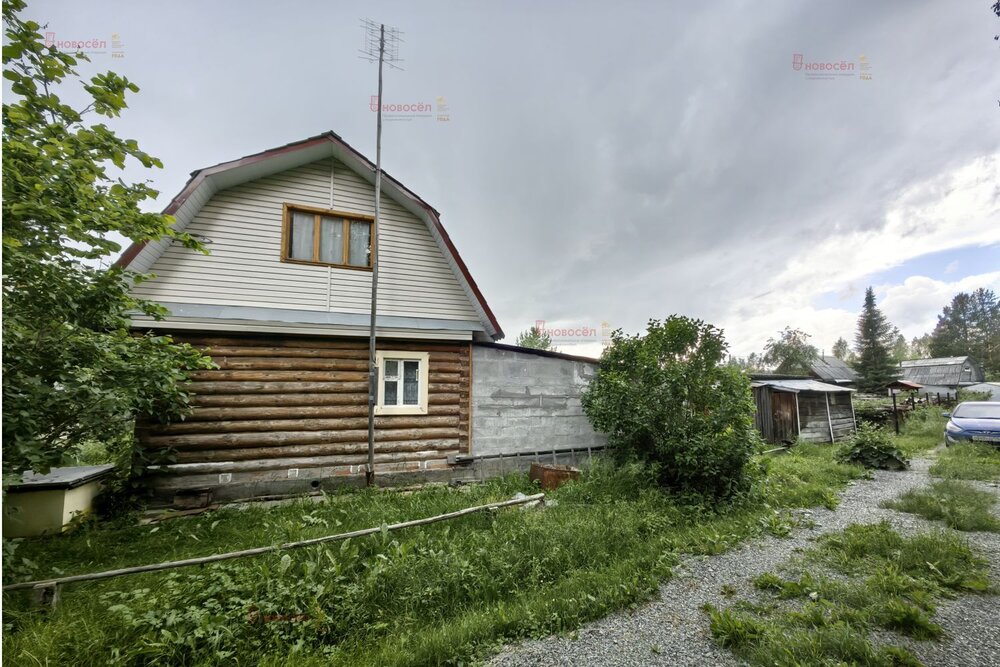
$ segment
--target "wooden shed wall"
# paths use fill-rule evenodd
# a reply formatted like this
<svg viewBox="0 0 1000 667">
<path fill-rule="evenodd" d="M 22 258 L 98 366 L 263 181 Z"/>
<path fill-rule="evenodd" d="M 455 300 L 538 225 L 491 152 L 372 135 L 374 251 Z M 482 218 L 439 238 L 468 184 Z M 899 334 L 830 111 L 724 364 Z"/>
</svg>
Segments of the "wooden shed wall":
<svg viewBox="0 0 1000 667">
<path fill-rule="evenodd" d="M 174 448 L 176 460 L 148 479 L 149 486 L 161 493 L 165 491 L 286 480 L 363 474 L 367 453 L 367 341 L 360 338 L 339 340 L 279 337 L 200 337 L 179 335 L 174 338 L 207 349 L 219 369 L 193 372 L 194 411 L 185 421 L 160 428 L 140 430 L 140 438 L 150 450 Z M 379 341 L 378 349 L 429 352 L 428 414 L 376 417 L 376 472 L 403 472 L 446 468 L 449 455 L 469 452 L 471 345 Z M 219 473 L 230 473 L 232 478 L 223 482 Z"/>
<path fill-rule="evenodd" d="M 754 419 L 756 429 L 760 432 L 765 442 L 771 443 L 775 443 L 775 436 L 773 423 L 771 397 L 771 391 L 769 387 L 763 386 L 752 388 L 752 392 L 756 407 Z"/>
<path fill-rule="evenodd" d="M 809 442 L 831 442 L 830 427 L 832 421 L 834 439 L 839 442 L 854 433 L 855 427 L 850 393 L 841 393 L 799 392 L 800 439 Z M 827 415 L 827 397 L 829 397 L 830 409 L 830 419 Z"/>
</svg>

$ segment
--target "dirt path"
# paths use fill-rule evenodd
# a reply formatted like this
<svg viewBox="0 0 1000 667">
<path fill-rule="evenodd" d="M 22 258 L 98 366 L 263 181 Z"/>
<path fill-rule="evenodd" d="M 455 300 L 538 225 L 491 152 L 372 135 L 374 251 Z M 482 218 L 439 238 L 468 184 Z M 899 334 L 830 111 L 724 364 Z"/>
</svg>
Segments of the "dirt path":
<svg viewBox="0 0 1000 667">
<path fill-rule="evenodd" d="M 732 602 L 720 592 L 724 584 L 735 588 L 735 599 L 753 595 L 751 579 L 766 571 L 775 569 L 801 549 L 808 548 L 819 534 L 843 529 L 852 523 L 876 523 L 885 519 L 901 532 L 911 532 L 937 525 L 915 516 L 880 508 L 881 501 L 893 499 L 906 490 L 929 484 L 929 460 L 919 459 L 905 472 L 877 472 L 871 480 L 860 481 L 847 489 L 837 510 L 810 509 L 814 527 L 797 529 L 788 538 L 756 538 L 735 551 L 717 556 L 690 558 L 677 569 L 675 577 L 661 587 L 661 598 L 630 612 L 614 614 L 581 628 L 576 639 L 553 637 L 507 647 L 489 663 L 497 667 L 568 665 L 630 666 L 635 665 L 742 665 L 729 651 L 719 648 L 711 639 L 707 615 L 700 608 L 706 602 L 723 608 Z M 1000 666 L 1000 596 L 968 596 L 940 603 L 935 620 L 946 629 L 948 637 L 938 642 L 904 642 L 927 665 L 965 666 Z M 1000 535 L 991 533 L 966 533 L 967 540 L 991 562 L 991 579 L 1000 586 Z M 999 495 L 997 485 L 976 484 Z"/>
</svg>

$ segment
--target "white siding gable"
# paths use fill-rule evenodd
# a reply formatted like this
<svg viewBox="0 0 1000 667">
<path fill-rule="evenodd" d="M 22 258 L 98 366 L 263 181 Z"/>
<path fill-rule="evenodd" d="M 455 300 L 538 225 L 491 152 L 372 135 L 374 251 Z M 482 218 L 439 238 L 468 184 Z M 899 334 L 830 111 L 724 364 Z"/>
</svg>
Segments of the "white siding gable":
<svg viewBox="0 0 1000 667">
<path fill-rule="evenodd" d="M 366 315 L 370 309 L 371 272 L 281 262 L 282 206 L 286 203 L 328 208 L 349 213 L 374 214 L 374 188 L 337 159 L 325 159 L 216 192 L 194 216 L 185 231 L 209 241 L 207 256 L 174 243 L 165 249 L 147 270 L 157 276 L 133 289 L 136 296 L 164 303 L 259 308 Z M 425 223 L 383 193 L 379 256 L 379 316 L 477 322 L 480 317 Z"/>
</svg>

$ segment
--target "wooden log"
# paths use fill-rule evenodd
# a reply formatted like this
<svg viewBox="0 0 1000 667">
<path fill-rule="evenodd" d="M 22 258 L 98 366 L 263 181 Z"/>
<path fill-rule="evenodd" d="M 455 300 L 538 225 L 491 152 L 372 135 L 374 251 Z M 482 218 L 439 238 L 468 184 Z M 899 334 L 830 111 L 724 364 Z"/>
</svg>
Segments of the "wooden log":
<svg viewBox="0 0 1000 667">
<path fill-rule="evenodd" d="M 220 370 L 312 370 L 335 371 L 356 371 L 367 372 L 368 364 L 367 360 L 312 358 L 229 356 L 212 356 L 213 360 L 218 366 Z"/>
<path fill-rule="evenodd" d="M 189 389 L 197 394 L 274 394 L 319 393 L 365 393 L 368 389 L 368 382 L 275 382 L 200 381 L 190 383 Z M 439 388 L 442 393 L 454 385 L 446 385 Z"/>
<path fill-rule="evenodd" d="M 287 349 L 298 348 L 305 348 L 335 350 L 366 350 L 367 343 L 364 339 L 352 340 L 333 340 L 322 338 L 305 338 L 301 339 L 272 335 L 257 337 L 198 336 L 185 334 L 174 336 L 175 340 L 197 346 L 214 348 L 219 347 L 282 347 Z"/>
<path fill-rule="evenodd" d="M 317 418 L 307 419 L 274 419 L 180 422 L 157 428 L 151 432 L 157 435 L 163 434 L 200 433 L 236 433 L 282 431 L 330 431 L 367 428 L 368 420 L 366 416 L 353 418 L 343 417 L 328 419 Z M 459 416 L 396 415 L 376 417 L 375 424 L 377 429 L 396 428 L 459 427 Z M 367 412 L 366 406 L 361 406 Z"/>
<path fill-rule="evenodd" d="M 319 456 L 341 454 L 367 454 L 367 442 L 360 441 L 351 443 L 339 443 L 312 445 L 294 445 L 278 447 L 264 447 L 241 449 L 182 451 L 176 453 L 176 463 L 223 461 L 251 460 L 288 457 Z M 378 451 L 391 452 L 443 450 L 459 449 L 459 439 L 439 439 L 435 440 L 384 442 L 378 444 Z"/>
<path fill-rule="evenodd" d="M 221 407 L 282 406 L 367 405 L 367 393 L 347 394 L 311 393 L 269 394 L 252 394 L 194 394 L 191 402 L 196 408 L 196 414 L 203 407 Z M 458 405 L 462 400 L 460 393 L 439 393 L 428 396 L 429 408 L 438 405 Z"/>
<path fill-rule="evenodd" d="M 312 381 L 323 382 L 361 382 L 367 380 L 367 372 L 345 371 L 275 370 L 271 371 L 243 370 L 209 370 L 205 371 L 194 371 L 187 373 L 192 381 L 229 382 L 308 382 Z"/>
<path fill-rule="evenodd" d="M 5 585 L 3 591 L 57 586 L 64 583 L 112 578 L 136 573 L 157 571 L 220 561 L 336 541 L 341 541 L 358 537 L 451 519 L 485 510 L 536 502 L 544 498 L 544 493 L 468 508 L 432 517 L 334 535 L 330 535 L 297 542 L 291 542 L 196 558 L 119 569 L 95 573 L 72 575 L 57 579 L 31 581 Z"/>
<path fill-rule="evenodd" d="M 367 339 L 361 338 L 354 340 L 333 340 L 322 338 L 291 338 L 272 335 L 261 337 L 240 337 L 183 335 L 173 337 L 177 341 L 210 348 L 227 347 L 281 347 L 289 349 L 367 350 Z M 382 338 L 377 340 L 377 350 L 393 350 L 465 353 L 469 344 L 418 342 Z"/>
<path fill-rule="evenodd" d="M 293 359 L 311 359 L 316 358 L 341 360 L 366 361 L 368 357 L 367 349 L 288 348 L 278 346 L 272 347 L 238 347 L 230 346 L 208 347 L 200 346 L 199 349 L 213 357 L 277 357 Z"/>
<path fill-rule="evenodd" d="M 431 370 L 429 374 L 429 383 L 448 384 L 459 384 L 468 378 L 459 373 L 440 373 L 435 371 L 433 365 L 431 365 Z"/>
<path fill-rule="evenodd" d="M 215 407 L 198 407 L 186 418 L 185 423 L 207 421 L 253 420 L 270 419 L 303 419 L 311 417 L 323 418 L 344 417 L 358 417 L 367 415 L 367 406 L 360 401 L 352 405 L 282 406 Z M 453 404 L 428 404 L 428 416 L 452 415 L 460 416 L 460 408 L 457 402 Z"/>
<path fill-rule="evenodd" d="M 142 440 L 152 446 L 171 447 L 178 449 L 204 449 L 311 444 L 361 441 L 367 439 L 367 429 L 363 430 L 309 431 L 209 434 L 188 434 L 180 435 L 148 436 Z M 389 429 L 377 430 L 375 436 L 376 442 L 389 441 L 452 438 L 458 436 L 455 428 L 426 428 L 424 429 Z"/>
<path fill-rule="evenodd" d="M 251 472 L 265 470 L 285 470 L 289 468 L 316 468 L 333 466 L 356 465 L 364 464 L 368 458 L 365 452 L 355 454 L 251 460 L 170 464 L 150 467 L 150 472 L 157 475 L 192 474 L 207 474 L 223 472 Z M 420 461 L 430 458 L 442 458 L 458 452 L 457 448 L 448 450 L 433 450 L 375 454 L 375 461 L 380 463 L 412 461 Z"/>
</svg>

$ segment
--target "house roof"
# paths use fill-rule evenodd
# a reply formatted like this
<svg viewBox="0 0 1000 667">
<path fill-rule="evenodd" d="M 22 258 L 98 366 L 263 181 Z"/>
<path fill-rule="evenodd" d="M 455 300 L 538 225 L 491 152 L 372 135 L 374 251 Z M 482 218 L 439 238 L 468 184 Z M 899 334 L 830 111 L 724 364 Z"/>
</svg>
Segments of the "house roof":
<svg viewBox="0 0 1000 667">
<path fill-rule="evenodd" d="M 904 361 L 900 363 L 901 371 L 901 379 L 926 385 L 947 386 L 958 386 L 980 382 L 984 379 L 981 367 L 974 358 L 967 356 L 935 358 Z"/>
<path fill-rule="evenodd" d="M 804 392 L 837 393 L 841 393 L 854 392 L 855 390 L 847 387 L 821 382 L 811 379 L 761 379 L 752 381 L 751 386 L 755 388 L 763 386 L 768 386 L 774 389 L 795 393 Z"/>
<path fill-rule="evenodd" d="M 811 369 L 819 379 L 840 384 L 853 383 L 857 381 L 857 374 L 845 361 L 833 356 L 821 356 L 816 358 L 811 365 Z"/>
<path fill-rule="evenodd" d="M 329 132 L 194 171 L 180 193 L 173 198 L 162 213 L 175 216 L 175 228 L 182 231 L 210 197 L 220 190 L 329 157 L 338 159 L 369 182 L 374 183 L 376 166 L 372 162 L 333 132 Z M 461 286 L 476 309 L 487 332 L 493 340 L 503 339 L 504 334 L 497 320 L 441 222 L 439 212 L 394 178 L 383 171 L 382 192 L 425 222 Z M 153 242 L 133 243 L 122 254 L 114 265 L 144 273 L 170 244 L 169 238 Z"/>
</svg>

